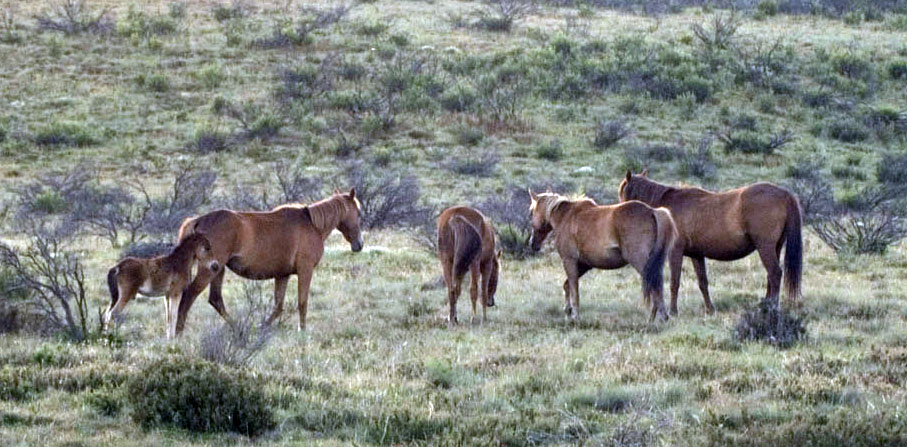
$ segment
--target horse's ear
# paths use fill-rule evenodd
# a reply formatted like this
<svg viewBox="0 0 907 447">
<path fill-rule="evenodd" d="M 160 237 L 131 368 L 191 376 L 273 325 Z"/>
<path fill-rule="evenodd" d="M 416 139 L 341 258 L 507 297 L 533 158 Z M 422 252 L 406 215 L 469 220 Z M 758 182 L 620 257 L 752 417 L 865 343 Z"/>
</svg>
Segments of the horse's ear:
<svg viewBox="0 0 907 447">
<path fill-rule="evenodd" d="M 351 188 L 349 192 L 349 195 L 351 199 L 355 199 L 356 195 L 356 193 L 355 188 Z"/>
<path fill-rule="evenodd" d="M 502 257 L 502 249 L 498 249 L 496 253 L 496 258 L 500 260 Z"/>
<path fill-rule="evenodd" d="M 527 186 L 527 191 L 529 194 L 532 201 L 537 201 L 538 198 L 536 194 L 532 192 L 531 188 L 528 188 Z"/>
<path fill-rule="evenodd" d="M 341 194 L 341 192 L 339 188 L 335 188 L 334 187 L 332 195 L 333 194 Z"/>
<path fill-rule="evenodd" d="M 643 177 L 647 177 L 649 172 L 648 168 L 644 168 L 640 175 Z"/>
<path fill-rule="evenodd" d="M 628 183 L 629 182 L 632 180 L 632 174 L 630 170 L 629 169 L 626 171 L 626 175 L 625 179 Z"/>
</svg>

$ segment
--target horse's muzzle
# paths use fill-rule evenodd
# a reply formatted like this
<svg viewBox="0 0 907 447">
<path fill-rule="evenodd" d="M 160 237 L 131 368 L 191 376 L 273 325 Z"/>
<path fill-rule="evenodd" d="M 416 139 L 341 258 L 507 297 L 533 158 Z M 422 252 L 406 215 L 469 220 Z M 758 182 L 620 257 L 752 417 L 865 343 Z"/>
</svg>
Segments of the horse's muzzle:
<svg viewBox="0 0 907 447">
<path fill-rule="evenodd" d="M 220 269 L 220 265 L 217 261 L 213 261 L 209 264 L 209 268 L 212 272 L 217 273 Z"/>
<path fill-rule="evenodd" d="M 351 250 L 354 252 L 360 252 L 363 248 L 363 241 L 360 239 L 357 240 L 351 243 Z"/>
</svg>

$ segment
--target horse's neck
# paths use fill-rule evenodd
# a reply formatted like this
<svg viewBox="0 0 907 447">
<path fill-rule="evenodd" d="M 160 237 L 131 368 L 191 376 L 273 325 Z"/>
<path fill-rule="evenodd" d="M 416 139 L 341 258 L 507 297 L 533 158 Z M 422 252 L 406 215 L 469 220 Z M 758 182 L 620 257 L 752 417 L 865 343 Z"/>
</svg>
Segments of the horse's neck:
<svg viewBox="0 0 907 447">
<path fill-rule="evenodd" d="M 664 206 L 665 195 L 676 188 L 674 188 L 654 182 L 649 182 L 643 190 L 644 193 L 641 201 L 645 202 L 651 206 L 656 207 Z"/>
<path fill-rule="evenodd" d="M 548 220 L 552 227 L 552 228 L 557 229 L 561 224 L 568 213 L 585 202 L 578 202 L 567 200 L 553 207 L 548 215 Z"/>
<path fill-rule="evenodd" d="M 172 269 L 176 269 L 189 262 L 193 259 L 193 254 L 195 251 L 195 244 L 187 243 L 179 245 L 167 256 L 162 260 L 162 264 L 167 266 Z"/>
<path fill-rule="evenodd" d="M 338 225 L 340 220 L 342 208 L 333 197 L 308 206 L 315 227 L 321 235 L 322 239 L 326 239 L 330 234 Z"/>
</svg>

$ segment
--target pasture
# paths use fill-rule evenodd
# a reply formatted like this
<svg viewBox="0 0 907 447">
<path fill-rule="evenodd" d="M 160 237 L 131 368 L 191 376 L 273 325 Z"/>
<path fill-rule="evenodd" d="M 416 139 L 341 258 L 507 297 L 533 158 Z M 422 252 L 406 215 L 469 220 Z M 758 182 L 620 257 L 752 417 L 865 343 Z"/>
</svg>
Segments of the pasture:
<svg viewBox="0 0 907 447">
<path fill-rule="evenodd" d="M 0 432 L 0 445 L 448 445 L 452 446 L 907 445 L 904 383 L 907 379 L 907 256 L 903 244 L 907 174 L 907 6 L 899 0 L 863 3 L 775 1 L 746 2 L 736 14 L 718 7 L 732 2 L 494 2 L 378 0 L 345 4 L 324 2 L 0 1 Z M 773 181 L 795 191 L 805 208 L 802 316 L 807 336 L 784 348 L 736 339 L 735 326 L 765 296 L 766 274 L 756 255 L 731 263 L 707 261 L 715 315 L 706 315 L 690 260 L 684 260 L 678 317 L 652 324 L 641 300 L 639 275 L 629 268 L 590 272 L 579 281 L 581 311 L 575 324 L 564 322 L 563 266 L 549 243 L 537 256 L 528 250 L 528 186 L 614 203 L 625 171 L 645 169 L 660 182 L 724 189 L 759 181 Z M 271 332 L 258 329 L 271 310 L 273 281 L 247 281 L 228 271 L 223 301 L 238 325 L 230 330 L 202 294 L 190 311 L 182 337 L 167 340 L 163 298 L 137 298 L 107 334 L 97 333 L 101 314 L 109 304 L 106 273 L 127 252 L 147 255 L 174 241 L 182 218 L 220 208 L 261 211 L 286 202 L 317 200 L 353 186 L 362 202 L 364 249 L 357 254 L 337 231 L 329 237 L 311 284 L 306 331 L 296 331 L 296 278 L 290 279 L 286 309 Z M 485 323 L 472 322 L 467 287 L 459 301 L 459 326 L 447 328 L 447 295 L 432 242 L 437 212 L 454 204 L 476 205 L 493 220 L 504 252 L 495 302 Z M 73 314 L 72 325 L 64 318 L 60 296 Z"/>
</svg>

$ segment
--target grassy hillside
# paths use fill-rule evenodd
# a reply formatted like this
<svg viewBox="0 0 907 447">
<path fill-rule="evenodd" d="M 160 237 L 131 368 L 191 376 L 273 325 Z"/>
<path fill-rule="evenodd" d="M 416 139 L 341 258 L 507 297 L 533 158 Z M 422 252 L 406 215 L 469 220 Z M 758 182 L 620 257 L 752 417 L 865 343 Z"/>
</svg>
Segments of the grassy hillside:
<svg viewBox="0 0 907 447">
<path fill-rule="evenodd" d="M 349 4 L 286 2 L 88 2 L 78 15 L 60 14 L 60 2 L 0 2 L 0 241 L 22 254 L 35 247 L 33 236 L 53 234 L 56 266 L 84 267 L 86 308 L 93 333 L 96 311 L 109 303 L 104 276 L 124 251 L 149 250 L 148 242 L 172 241 L 181 217 L 220 207 L 263 209 L 290 200 L 309 201 L 356 185 L 367 199 L 366 251 L 357 254 L 335 233 L 313 280 L 307 332 L 296 332 L 295 279 L 289 284 L 287 309 L 278 328 L 255 347 L 256 333 L 235 341 L 204 298 L 196 302 L 181 340 L 165 341 L 162 299 L 137 299 L 112 334 L 77 342 L 45 324 L 9 269 L 0 269 L 0 330 L 0 367 L 0 445 L 192 445 L 255 444 L 280 445 L 905 445 L 904 405 L 907 374 L 905 277 L 907 260 L 901 244 L 907 142 L 907 12 L 897 0 L 834 8 L 835 2 L 817 1 L 809 12 L 792 1 L 763 1 L 733 13 L 706 2 L 553 2 L 501 15 L 500 3 L 386 0 Z M 580 283 L 580 322 L 570 326 L 563 320 L 560 260 L 550 247 L 536 257 L 523 254 L 525 187 L 587 194 L 604 203 L 614 201 L 623 172 L 647 167 L 656 180 L 722 189 L 762 180 L 789 185 L 808 203 L 809 220 L 841 245 L 837 253 L 807 228 L 803 307 L 808 337 L 788 349 L 735 340 L 734 324 L 765 292 L 765 272 L 755 255 L 734 263 L 708 263 L 716 316 L 705 315 L 692 267 L 685 264 L 678 319 L 651 325 L 641 303 L 638 275 L 628 269 L 588 274 Z M 494 219 L 508 247 L 496 302 L 485 325 L 469 323 L 469 298 L 460 297 L 461 326 L 448 330 L 440 267 L 425 238 L 436 210 L 455 204 L 481 205 Z M 198 433 L 142 418 L 153 396 L 141 392 L 164 361 L 206 377 L 231 377 L 228 386 L 261 388 L 243 396 L 198 386 L 176 391 L 272 411 L 270 423 L 255 437 L 217 431 Z M 270 308 L 271 282 L 252 283 L 227 274 L 225 304 L 249 328 Z M 863 230 L 879 225 L 890 240 Z M 226 364 L 198 366 L 198 357 Z"/>
</svg>

